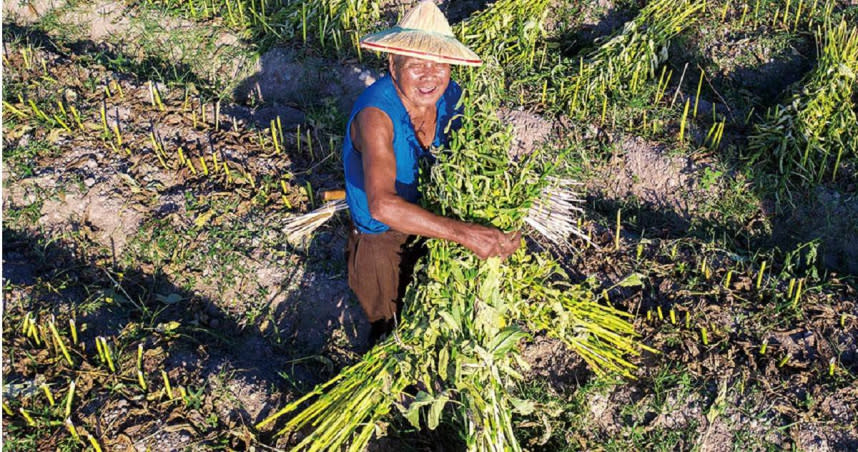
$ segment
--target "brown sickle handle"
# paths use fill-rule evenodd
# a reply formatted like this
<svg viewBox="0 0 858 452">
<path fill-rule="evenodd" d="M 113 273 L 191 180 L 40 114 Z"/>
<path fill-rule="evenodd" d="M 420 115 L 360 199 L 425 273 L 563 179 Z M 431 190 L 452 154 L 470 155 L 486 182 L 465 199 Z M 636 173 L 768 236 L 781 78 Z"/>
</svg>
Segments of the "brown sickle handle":
<svg viewBox="0 0 858 452">
<path fill-rule="evenodd" d="M 322 192 L 322 197 L 323 201 L 329 201 L 345 199 L 345 190 L 341 189 L 336 189 L 334 190 L 327 190 Z"/>
</svg>

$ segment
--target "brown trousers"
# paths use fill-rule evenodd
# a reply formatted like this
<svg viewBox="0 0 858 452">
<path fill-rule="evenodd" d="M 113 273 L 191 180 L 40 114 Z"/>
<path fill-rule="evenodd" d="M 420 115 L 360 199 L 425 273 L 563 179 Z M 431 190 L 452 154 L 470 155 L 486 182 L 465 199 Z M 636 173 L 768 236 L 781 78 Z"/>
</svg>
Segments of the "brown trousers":
<svg viewBox="0 0 858 452">
<path fill-rule="evenodd" d="M 381 321 L 391 326 L 402 309 L 402 298 L 413 273 L 416 262 L 425 252 L 425 244 L 415 236 L 391 230 L 376 234 L 364 234 L 352 226 L 345 252 L 346 256 L 349 286 L 355 293 L 370 322 L 374 324 Z"/>
</svg>

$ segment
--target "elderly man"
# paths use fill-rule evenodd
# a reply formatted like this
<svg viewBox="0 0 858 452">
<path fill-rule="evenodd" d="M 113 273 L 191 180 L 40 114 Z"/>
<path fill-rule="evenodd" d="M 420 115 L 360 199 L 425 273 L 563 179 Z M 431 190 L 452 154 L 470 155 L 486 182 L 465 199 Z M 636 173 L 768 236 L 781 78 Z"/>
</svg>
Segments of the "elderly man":
<svg viewBox="0 0 858 452">
<path fill-rule="evenodd" d="M 450 79 L 450 64 L 480 65 L 481 61 L 472 51 L 456 40 L 445 17 L 432 1 L 423 1 L 406 14 L 396 27 L 362 38 L 361 45 L 366 48 L 388 52 L 389 73 L 364 91 L 353 108 L 345 135 L 343 156 L 346 184 L 346 195 L 354 226 L 350 234 L 346 251 L 349 283 L 371 323 L 370 344 L 391 331 L 401 306 L 401 298 L 422 249 L 417 236 L 450 240 L 465 246 L 482 259 L 494 256 L 506 258 L 520 246 L 520 232 L 505 233 L 497 229 L 438 216 L 418 207 L 418 160 L 431 157 L 430 149 L 446 145 L 444 131 L 454 118 L 461 93 L 460 87 Z"/>
</svg>

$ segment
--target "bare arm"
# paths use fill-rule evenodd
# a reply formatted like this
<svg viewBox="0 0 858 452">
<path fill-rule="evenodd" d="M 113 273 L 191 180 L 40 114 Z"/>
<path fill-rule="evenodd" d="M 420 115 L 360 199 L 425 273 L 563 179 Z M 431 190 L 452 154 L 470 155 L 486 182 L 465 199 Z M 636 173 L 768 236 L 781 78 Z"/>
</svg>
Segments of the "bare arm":
<svg viewBox="0 0 858 452">
<path fill-rule="evenodd" d="M 519 231 L 507 234 L 495 228 L 463 222 L 436 215 L 398 196 L 395 189 L 396 164 L 393 146 L 393 125 L 388 116 L 379 109 L 368 107 L 360 112 L 352 123 L 350 132 L 355 148 L 361 151 L 365 181 L 365 189 L 371 216 L 394 229 L 404 233 L 453 241 L 467 247 L 483 260 L 492 256 L 509 257 L 520 245 L 521 235 Z"/>
</svg>

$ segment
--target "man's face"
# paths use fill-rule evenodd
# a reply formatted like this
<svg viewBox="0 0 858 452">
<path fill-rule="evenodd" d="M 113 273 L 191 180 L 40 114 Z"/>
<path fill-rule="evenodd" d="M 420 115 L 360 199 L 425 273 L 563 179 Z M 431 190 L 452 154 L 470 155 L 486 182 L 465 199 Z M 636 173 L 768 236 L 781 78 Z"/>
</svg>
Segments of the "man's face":
<svg viewBox="0 0 858 452">
<path fill-rule="evenodd" d="M 450 80 L 450 64 L 440 63 L 414 57 L 397 55 L 390 55 L 389 59 L 390 73 L 398 88 L 404 104 L 411 104 L 419 108 L 434 106 L 446 89 Z"/>
</svg>

